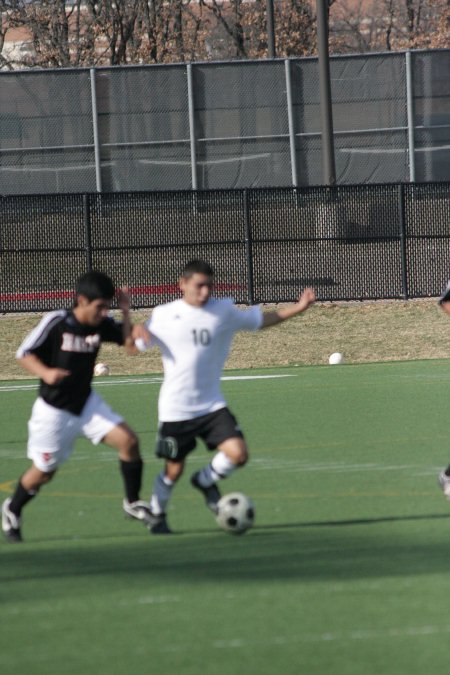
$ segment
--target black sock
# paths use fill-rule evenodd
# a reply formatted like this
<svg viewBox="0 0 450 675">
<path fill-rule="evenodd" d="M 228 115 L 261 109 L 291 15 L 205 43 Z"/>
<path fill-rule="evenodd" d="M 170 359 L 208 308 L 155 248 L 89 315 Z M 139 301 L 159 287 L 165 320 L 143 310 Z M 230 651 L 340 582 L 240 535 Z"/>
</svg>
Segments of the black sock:
<svg viewBox="0 0 450 675">
<path fill-rule="evenodd" d="M 38 490 L 30 492 L 25 489 L 20 481 L 19 481 L 10 503 L 9 508 L 12 512 L 14 514 L 19 517 L 22 509 L 32 498 L 36 496 Z"/>
<path fill-rule="evenodd" d="M 126 497 L 129 503 L 139 500 L 139 496 L 141 487 L 143 468 L 143 463 L 141 459 L 134 461 L 127 461 L 119 460 L 120 468 L 124 481 Z"/>
</svg>

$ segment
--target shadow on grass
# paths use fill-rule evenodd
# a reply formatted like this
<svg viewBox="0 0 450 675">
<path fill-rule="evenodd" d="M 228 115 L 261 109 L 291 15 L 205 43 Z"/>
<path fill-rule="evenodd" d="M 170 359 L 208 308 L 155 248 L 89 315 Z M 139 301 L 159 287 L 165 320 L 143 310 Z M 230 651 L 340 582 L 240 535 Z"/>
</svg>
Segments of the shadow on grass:
<svg viewBox="0 0 450 675">
<path fill-rule="evenodd" d="M 129 536 L 56 540 L 2 546 L 0 580 L 10 582 L 66 579 L 74 581 L 81 578 L 95 582 L 112 575 L 119 583 L 127 583 L 127 578 L 140 579 L 144 587 L 149 583 L 227 583 L 237 580 L 248 583 L 270 580 L 300 580 L 322 581 L 442 573 L 449 570 L 450 542 L 447 529 L 440 529 L 437 521 L 449 519 L 445 514 L 422 515 L 329 521 L 291 523 L 256 527 L 248 535 L 240 537 L 229 536 L 216 529 L 184 533 L 174 537 Z M 21 593 L 19 586 L 13 584 L 9 591 Z M 406 524 L 404 528 L 391 527 L 392 523 Z M 354 525 L 367 527 L 354 529 Z M 369 527 L 378 523 L 379 528 Z"/>
<path fill-rule="evenodd" d="M 279 528 L 285 529 L 288 528 L 326 527 L 341 526 L 368 525 L 397 522 L 402 521 L 416 521 L 429 520 L 450 519 L 450 514 L 424 514 L 422 515 L 396 516 L 386 516 L 374 518 L 369 518 L 327 521 L 312 521 L 299 523 L 277 524 L 278 525 L 259 526 L 258 529 L 275 530 Z"/>
</svg>

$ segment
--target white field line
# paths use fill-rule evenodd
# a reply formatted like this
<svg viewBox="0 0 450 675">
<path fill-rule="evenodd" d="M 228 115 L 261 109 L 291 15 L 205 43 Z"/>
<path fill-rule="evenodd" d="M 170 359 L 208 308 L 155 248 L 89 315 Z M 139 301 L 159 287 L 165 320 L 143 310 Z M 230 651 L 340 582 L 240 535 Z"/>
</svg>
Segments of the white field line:
<svg viewBox="0 0 450 675">
<path fill-rule="evenodd" d="M 281 459 L 274 456 L 273 458 L 262 459 L 254 456 L 251 461 L 252 470 L 269 471 L 278 470 L 292 472 L 318 472 L 323 471 L 327 472 L 340 473 L 383 471 L 408 471 L 417 470 L 424 471 L 424 465 L 410 464 L 387 465 L 382 463 L 378 464 L 358 463 L 346 464 L 345 462 L 323 463 L 303 463 L 302 461 L 288 460 Z M 439 470 L 439 467 L 427 467 L 427 473 L 432 474 Z"/>
<path fill-rule="evenodd" d="M 323 463 L 306 465 L 296 461 L 284 461 L 280 459 L 259 459 L 253 455 L 249 467 L 251 471 L 266 471 L 291 474 L 296 473 L 337 473 L 342 474 L 380 472 L 397 472 L 404 473 L 410 476 L 436 476 L 442 467 L 426 467 L 422 465 L 412 464 L 386 465 L 380 464 L 367 464 Z M 94 449 L 86 451 L 76 450 L 70 460 L 72 464 L 89 460 L 98 463 L 109 463 L 117 461 L 116 455 L 112 452 Z M 4 461 L 15 460 L 22 457 L 27 443 L 24 439 L 23 448 L 5 448 L 0 450 L 0 459 Z M 196 464 L 204 464 L 204 456 L 191 456 L 190 462 Z"/>
<path fill-rule="evenodd" d="M 35 614 L 54 613 L 55 611 L 55 604 L 34 606 L 25 603 L 24 605 L 7 607 L 2 610 L 6 615 L 18 615 Z M 176 603 L 181 601 L 181 598 L 177 596 L 160 596 L 154 595 L 156 596 L 143 596 L 136 599 L 136 603 L 139 605 L 159 605 Z M 119 606 L 129 606 L 134 603 L 128 601 L 119 602 Z"/>
<path fill-rule="evenodd" d="M 257 647 L 259 644 L 281 646 L 291 644 L 335 642 L 362 641 L 381 640 L 399 638 L 414 638 L 426 636 L 441 635 L 446 635 L 450 633 L 450 625 L 437 626 L 435 625 L 422 625 L 424 626 L 404 627 L 396 627 L 378 630 L 368 629 L 355 630 L 346 632 L 305 633 L 300 633 L 294 636 L 275 636 L 264 641 L 264 643 L 257 641 L 245 640 L 238 638 L 227 640 L 218 640 L 212 643 L 212 646 L 217 649 L 224 649 Z"/>
<path fill-rule="evenodd" d="M 448 635 L 450 631 L 450 625 L 437 626 L 433 625 L 425 625 L 410 627 L 398 627 L 376 630 L 371 629 L 353 630 L 345 632 L 301 633 L 291 636 L 274 636 L 263 641 L 255 640 L 248 640 L 236 637 L 232 639 L 211 641 L 211 647 L 219 650 L 228 649 L 248 649 L 271 645 L 282 647 L 286 645 L 323 643 L 382 640 L 400 638 L 415 638 L 439 635 Z M 161 646 L 160 651 L 165 652 L 184 652 L 189 650 L 189 645 L 173 644 Z"/>
<path fill-rule="evenodd" d="M 111 379 L 98 381 L 94 380 L 94 387 L 123 385 L 148 384 L 158 384 L 162 383 L 163 379 L 160 375 L 159 377 L 130 378 L 124 379 Z M 273 374 L 271 375 L 225 376 L 220 379 L 223 381 L 229 381 L 275 379 L 293 377 L 298 377 L 294 374 Z M 32 384 L 22 384 L 0 385 L 0 392 L 35 390 L 37 389 L 38 383 Z"/>
</svg>

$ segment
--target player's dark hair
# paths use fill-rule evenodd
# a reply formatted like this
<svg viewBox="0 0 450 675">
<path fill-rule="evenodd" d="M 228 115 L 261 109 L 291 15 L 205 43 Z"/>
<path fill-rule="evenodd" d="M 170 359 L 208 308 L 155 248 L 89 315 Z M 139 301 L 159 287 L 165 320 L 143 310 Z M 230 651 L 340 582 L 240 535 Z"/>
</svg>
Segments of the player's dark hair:
<svg viewBox="0 0 450 675">
<path fill-rule="evenodd" d="M 84 295 L 90 302 L 94 300 L 101 299 L 109 300 L 113 298 L 115 294 L 115 287 L 111 279 L 104 273 L 96 271 L 90 271 L 81 276 L 78 280 L 76 286 L 76 295 Z"/>
<path fill-rule="evenodd" d="M 211 265 L 205 261 L 196 259 L 188 262 L 184 267 L 182 271 L 182 277 L 187 279 L 191 277 L 197 273 L 206 275 L 212 277 L 214 276 L 214 271 Z"/>
</svg>

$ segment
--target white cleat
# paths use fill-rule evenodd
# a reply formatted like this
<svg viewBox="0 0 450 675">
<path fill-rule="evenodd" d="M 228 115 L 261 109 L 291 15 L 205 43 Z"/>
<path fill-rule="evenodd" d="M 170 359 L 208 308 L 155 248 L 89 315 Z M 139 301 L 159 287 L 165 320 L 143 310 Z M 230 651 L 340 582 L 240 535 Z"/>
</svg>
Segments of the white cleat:
<svg viewBox="0 0 450 675">
<path fill-rule="evenodd" d="M 439 475 L 438 478 L 438 482 L 447 499 L 449 499 L 450 501 L 450 476 L 446 476 L 445 470 L 442 470 Z"/>
<path fill-rule="evenodd" d="M 154 524 L 154 517 L 151 512 L 149 503 L 142 500 L 135 501 L 130 503 L 125 498 L 123 501 L 123 509 L 125 513 L 126 517 L 138 520 L 142 522 L 146 525 L 150 525 Z"/>
<path fill-rule="evenodd" d="M 15 515 L 9 508 L 11 501 L 11 497 L 4 500 L 2 507 L 2 529 L 5 537 L 12 542 L 18 542 L 22 541 L 21 530 L 21 518 Z"/>
</svg>

